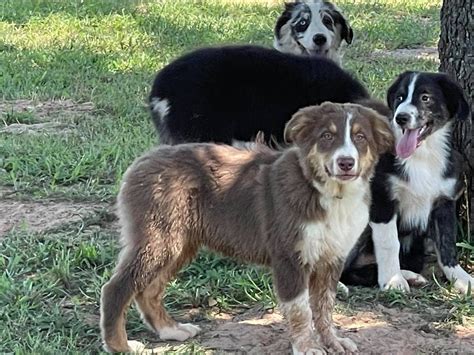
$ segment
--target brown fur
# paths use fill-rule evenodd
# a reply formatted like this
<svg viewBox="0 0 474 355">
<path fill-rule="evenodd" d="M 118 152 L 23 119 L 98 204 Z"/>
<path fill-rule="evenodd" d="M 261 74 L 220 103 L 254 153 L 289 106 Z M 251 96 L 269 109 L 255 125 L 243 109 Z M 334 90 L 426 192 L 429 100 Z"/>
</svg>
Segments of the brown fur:
<svg viewBox="0 0 474 355">
<path fill-rule="evenodd" d="M 125 328 L 125 312 L 133 298 L 146 323 L 162 336 L 167 328 L 185 335 L 181 325 L 175 322 L 163 308 L 162 299 L 166 284 L 195 256 L 201 245 L 238 260 L 270 266 L 273 272 L 275 289 L 289 323 L 290 336 L 297 351 L 306 351 L 319 346 L 310 321 L 313 313 L 316 331 L 320 333 L 323 345 L 336 350 L 351 349 L 346 340 L 336 337 L 331 314 L 334 303 L 335 290 L 345 255 L 335 255 L 329 250 L 322 250 L 319 260 L 313 265 L 303 264 L 298 247 L 302 242 L 302 227 L 307 223 L 324 221 L 332 211 L 325 209 L 324 203 L 335 198 L 344 199 L 347 183 L 327 175 L 321 163 L 328 159 L 340 143 L 341 125 L 349 111 L 354 115 L 354 121 L 365 134 L 367 143 L 357 147 L 361 160 L 359 177 L 363 182 L 363 203 L 369 205 L 369 187 L 368 182 L 378 155 L 392 146 L 393 141 L 388 124 L 372 110 L 353 104 L 325 104 L 300 110 L 288 124 L 285 135 L 295 146 L 278 152 L 257 143 L 252 149 L 238 149 L 228 146 L 209 144 L 189 144 L 155 148 L 136 160 L 126 173 L 118 198 L 119 215 L 122 228 L 122 250 L 114 275 L 102 288 L 101 309 L 101 330 L 106 349 L 110 351 L 130 351 Z M 322 144 L 320 132 L 332 124 L 337 127 L 333 147 Z M 311 307 L 292 302 L 309 290 Z M 332 194 L 331 189 L 338 190 L 338 194 Z"/>
</svg>

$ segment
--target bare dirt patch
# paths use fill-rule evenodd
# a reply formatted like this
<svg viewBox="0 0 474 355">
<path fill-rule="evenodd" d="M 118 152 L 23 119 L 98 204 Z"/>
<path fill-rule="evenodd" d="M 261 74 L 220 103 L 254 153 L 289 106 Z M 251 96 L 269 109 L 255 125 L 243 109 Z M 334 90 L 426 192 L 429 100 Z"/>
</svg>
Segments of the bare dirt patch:
<svg viewBox="0 0 474 355">
<path fill-rule="evenodd" d="M 7 233 L 13 229 L 21 228 L 33 232 L 40 232 L 56 228 L 63 224 L 68 223 L 76 222 L 95 214 L 98 211 L 108 206 L 107 205 L 94 203 L 60 202 L 35 202 L 27 201 L 25 202 L 13 200 L 0 200 L 0 238 L 4 237 Z"/>
<path fill-rule="evenodd" d="M 454 329 L 450 330 L 439 328 L 437 324 L 409 309 L 388 308 L 381 305 L 377 305 L 371 309 L 360 309 L 352 315 L 335 314 L 334 317 L 340 336 L 349 337 L 357 343 L 360 353 L 388 354 L 449 353 L 474 353 L 474 329 L 458 326 Z M 210 321 L 194 322 L 201 326 L 203 331 L 195 340 L 199 345 L 216 353 L 277 354 L 291 354 L 291 347 L 286 331 L 286 326 L 279 312 L 266 311 L 258 307 L 237 315 L 223 314 L 218 314 Z M 151 345 L 156 352 L 170 350 L 170 345 L 174 346 L 177 343 L 167 343 L 162 342 Z"/>
<path fill-rule="evenodd" d="M 20 100 L 11 100 L 9 101 L 0 101 L 0 120 L 3 120 L 4 125 L 0 129 L 0 133 L 20 134 L 51 133 L 62 133 L 60 134 L 71 133 L 74 129 L 74 122 L 78 117 L 92 115 L 95 106 L 90 102 L 82 103 L 76 103 L 71 100 L 50 100 L 44 101 Z M 29 116 L 28 122 L 21 122 L 21 119 L 16 118 L 26 114 Z"/>
<path fill-rule="evenodd" d="M 418 48 L 402 48 L 394 50 L 375 50 L 372 54 L 373 57 L 387 57 L 404 60 L 409 59 L 426 59 L 435 61 L 439 61 L 438 54 L 438 49 L 435 47 L 420 47 Z"/>
</svg>

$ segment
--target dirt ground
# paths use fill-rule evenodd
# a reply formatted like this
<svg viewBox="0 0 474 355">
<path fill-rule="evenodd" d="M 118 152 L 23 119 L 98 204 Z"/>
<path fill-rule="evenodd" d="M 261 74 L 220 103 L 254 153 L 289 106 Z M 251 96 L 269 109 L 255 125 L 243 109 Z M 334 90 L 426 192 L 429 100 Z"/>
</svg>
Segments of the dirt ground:
<svg viewBox="0 0 474 355">
<path fill-rule="evenodd" d="M 14 228 L 26 229 L 32 232 L 40 232 L 56 228 L 66 223 L 76 222 L 93 214 L 98 210 L 104 207 L 104 205 L 93 203 L 75 203 L 66 201 L 62 202 L 53 201 L 40 202 L 24 201 L 26 202 L 4 199 L 0 199 L 0 239 Z"/>
<path fill-rule="evenodd" d="M 371 309 L 361 309 L 351 316 L 339 314 L 333 315 L 341 336 L 348 337 L 357 343 L 360 354 L 414 354 L 425 353 L 462 354 L 474 353 L 474 330 L 459 326 L 451 331 L 438 329 L 436 325 L 407 309 L 401 310 L 388 308 L 381 305 L 376 305 Z M 241 353 L 250 354 L 291 354 L 291 347 L 286 331 L 286 325 L 278 311 L 266 311 L 258 307 L 237 315 L 223 314 L 216 314 L 213 321 L 199 321 L 193 323 L 200 325 L 203 330 L 194 341 L 201 346 L 207 348 L 209 352 L 231 354 Z M 171 350 L 170 345 L 176 346 L 176 343 L 157 343 L 151 334 L 148 340 L 153 351 L 159 353 Z M 188 321 L 190 317 L 184 317 L 181 321 Z"/>
</svg>

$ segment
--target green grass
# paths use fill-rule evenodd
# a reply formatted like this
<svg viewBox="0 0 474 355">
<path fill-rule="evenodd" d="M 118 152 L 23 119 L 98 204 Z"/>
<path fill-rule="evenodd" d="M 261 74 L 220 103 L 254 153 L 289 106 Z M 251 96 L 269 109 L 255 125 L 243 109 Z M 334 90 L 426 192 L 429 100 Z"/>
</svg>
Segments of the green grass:
<svg viewBox="0 0 474 355">
<path fill-rule="evenodd" d="M 273 25 L 281 5 L 232 4 L 211 0 L 198 1 L 114 0 L 3 0 L 0 4 L 0 84 L 2 101 L 25 99 L 40 103 L 47 100 L 72 100 L 77 103 L 92 102 L 94 107 L 88 112 L 71 113 L 53 118 L 73 125 L 72 132 L 65 134 L 16 135 L 0 132 L 0 187 L 14 191 L 17 199 L 69 199 L 77 201 L 114 201 L 121 175 L 133 159 L 157 141 L 145 104 L 154 74 L 173 58 L 196 47 L 226 43 L 251 43 L 271 46 Z M 110 228 L 108 213 L 99 213 L 95 218 L 36 234 L 20 228 L 9 233 L 2 242 L 0 253 L 0 352 L 29 353 L 97 352 L 100 346 L 98 322 L 100 288 L 112 271 L 118 251 L 116 230 Z M 342 1 L 337 2 L 349 17 L 355 31 L 355 42 L 346 50 L 345 66 L 362 80 L 376 96 L 383 98 L 386 88 L 398 73 L 407 69 L 438 70 L 434 61 L 372 56 L 373 51 L 437 45 L 440 0 Z M 268 307 L 274 306 L 269 274 L 259 268 L 244 266 L 204 252 L 168 288 L 167 305 L 173 311 L 194 307 L 210 309 L 209 301 L 217 302 L 214 308 L 230 310 L 261 303 Z M 443 307 L 448 310 L 455 308 L 444 320 L 444 324 L 458 324 L 472 320 L 472 301 L 435 285 L 407 296 L 368 289 L 355 289 L 350 298 L 341 304 L 339 311 L 352 312 L 360 305 L 379 302 L 391 307 Z M 52 119 L 48 116 L 38 117 L 34 112 L 7 110 L 0 112 L 0 128 L 13 123 L 29 124 Z M 130 314 L 128 328 L 131 335 L 143 334 L 150 337 L 133 309 Z M 468 263 L 472 263 L 472 241 L 465 235 L 467 242 L 460 246 Z M 192 344 L 182 351 L 195 351 Z"/>
</svg>

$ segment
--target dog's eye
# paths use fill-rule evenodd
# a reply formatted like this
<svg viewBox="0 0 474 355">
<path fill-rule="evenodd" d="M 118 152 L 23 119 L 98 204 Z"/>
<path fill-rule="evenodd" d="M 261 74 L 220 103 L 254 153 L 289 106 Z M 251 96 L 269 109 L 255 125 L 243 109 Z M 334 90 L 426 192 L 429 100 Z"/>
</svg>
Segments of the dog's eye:
<svg viewBox="0 0 474 355">
<path fill-rule="evenodd" d="M 301 32 L 305 31 L 308 25 L 308 24 L 307 20 L 303 19 L 302 19 L 296 24 L 295 29 L 296 31 Z"/>
<path fill-rule="evenodd" d="M 332 22 L 331 18 L 326 16 L 327 17 L 324 17 L 322 22 L 323 22 L 324 25 L 328 27 L 328 26 L 332 26 Z"/>
<path fill-rule="evenodd" d="M 430 99 L 429 95 L 425 94 L 422 94 L 421 97 L 421 101 L 425 102 L 429 102 L 430 100 Z"/>
<path fill-rule="evenodd" d="M 362 133 L 357 133 L 355 136 L 355 142 L 361 142 L 365 140 L 366 138 L 364 134 Z"/>
<path fill-rule="evenodd" d="M 323 139 L 328 141 L 332 141 L 334 138 L 333 134 L 332 134 L 328 132 L 324 133 L 322 137 Z"/>
<path fill-rule="evenodd" d="M 399 95 L 396 99 L 397 102 L 402 102 L 404 98 L 401 94 L 400 97 Z"/>
</svg>

